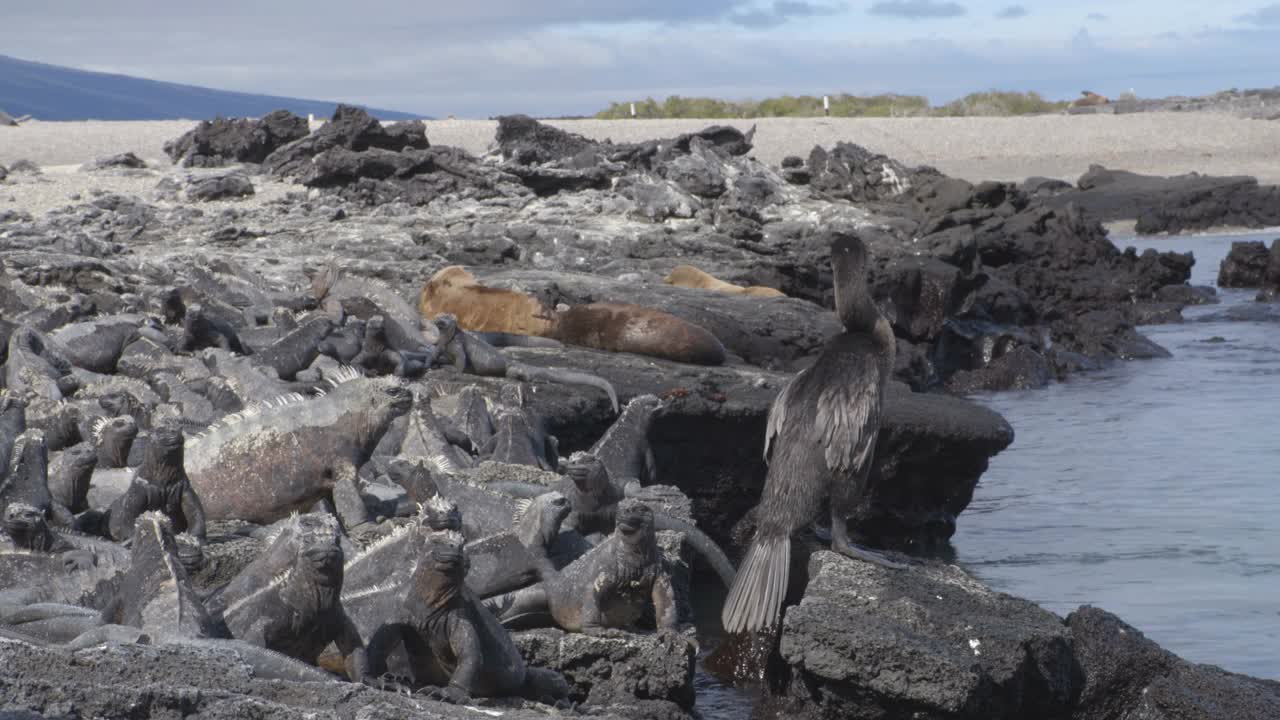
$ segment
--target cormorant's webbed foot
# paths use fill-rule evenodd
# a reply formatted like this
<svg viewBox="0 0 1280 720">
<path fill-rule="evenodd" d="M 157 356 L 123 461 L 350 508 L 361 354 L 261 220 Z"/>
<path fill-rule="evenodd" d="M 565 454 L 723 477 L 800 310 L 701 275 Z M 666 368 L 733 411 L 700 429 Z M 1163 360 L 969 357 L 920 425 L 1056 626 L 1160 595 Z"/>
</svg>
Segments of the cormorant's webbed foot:
<svg viewBox="0 0 1280 720">
<path fill-rule="evenodd" d="M 861 547 L 846 540 L 833 539 L 831 549 L 836 552 L 847 557 L 879 565 L 890 569 L 901 570 L 909 569 L 909 565 L 891 560 L 883 554 Z"/>
</svg>

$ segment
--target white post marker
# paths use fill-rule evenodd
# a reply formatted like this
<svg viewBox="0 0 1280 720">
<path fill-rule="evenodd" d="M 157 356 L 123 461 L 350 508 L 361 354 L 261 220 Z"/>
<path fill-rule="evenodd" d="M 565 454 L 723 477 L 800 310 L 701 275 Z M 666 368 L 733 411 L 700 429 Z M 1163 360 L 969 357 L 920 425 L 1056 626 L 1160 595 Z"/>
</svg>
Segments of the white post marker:
<svg viewBox="0 0 1280 720">
<path fill-rule="evenodd" d="M 308 117 L 308 121 L 310 125 L 311 124 L 315 121 L 313 113 L 309 113 Z"/>
<path fill-rule="evenodd" d="M 829 116 L 830 112 L 829 96 L 824 95 L 823 99 L 824 115 Z"/>
<path fill-rule="evenodd" d="M 630 106 L 630 113 L 633 118 L 636 116 L 636 110 L 635 103 L 631 101 Z"/>
</svg>

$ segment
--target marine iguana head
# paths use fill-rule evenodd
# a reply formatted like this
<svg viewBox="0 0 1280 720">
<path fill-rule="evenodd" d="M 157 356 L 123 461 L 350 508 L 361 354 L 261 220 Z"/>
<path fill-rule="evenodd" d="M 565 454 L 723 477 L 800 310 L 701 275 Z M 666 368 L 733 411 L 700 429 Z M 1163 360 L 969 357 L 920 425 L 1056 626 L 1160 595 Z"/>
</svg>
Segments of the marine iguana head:
<svg viewBox="0 0 1280 720">
<path fill-rule="evenodd" d="M 0 503 L 24 502 L 47 512 L 53 500 L 48 489 L 48 448 L 44 433 L 37 429 L 28 429 L 18 436 L 12 447 L 7 474 L 0 482 Z"/>
<path fill-rule="evenodd" d="M 344 554 L 339 541 L 339 530 L 336 518 L 328 513 L 314 513 L 296 516 L 294 520 L 294 541 L 297 546 L 296 570 L 319 585 L 340 587 L 343 579 Z"/>
<path fill-rule="evenodd" d="M 464 588 L 464 582 L 469 566 L 465 553 L 465 540 L 460 532 L 452 531 L 435 532 L 419 527 L 416 532 L 420 559 L 412 579 L 414 591 L 410 597 L 414 601 L 419 602 L 432 609 L 442 609 L 448 607 Z"/>
<path fill-rule="evenodd" d="M 202 545 L 199 539 L 189 533 L 184 532 L 175 536 L 176 548 L 179 561 L 188 574 L 193 573 L 200 569 L 204 564 L 205 559 Z"/>
<path fill-rule="evenodd" d="M 654 394 L 646 394 L 633 397 L 625 406 L 620 417 L 614 424 L 623 423 L 640 422 L 649 423 L 663 406 L 663 401 Z"/>
<path fill-rule="evenodd" d="M 435 532 L 448 531 L 461 532 L 462 524 L 462 518 L 458 505 L 439 494 L 436 494 L 420 505 L 416 520 L 418 527 Z"/>
<path fill-rule="evenodd" d="M 606 466 L 602 459 L 590 452 L 575 451 L 564 464 L 566 476 L 573 482 L 576 493 L 573 498 L 573 510 L 580 516 L 596 513 L 615 505 L 623 496 L 613 485 Z"/>
<path fill-rule="evenodd" d="M 123 414 L 113 418 L 99 418 L 93 425 L 93 442 L 99 453 L 109 467 L 124 467 L 131 448 L 139 432 L 137 422 L 131 415 Z"/>
<path fill-rule="evenodd" d="M 866 276 L 868 253 L 861 239 L 851 234 L 838 234 L 831 244 L 831 260 L 834 278 L 835 310 L 841 322 L 847 330 L 866 332 L 874 328 L 879 314 L 867 288 Z"/>
<path fill-rule="evenodd" d="M 656 546 L 656 540 L 653 510 L 646 504 L 630 497 L 618 502 L 615 533 L 628 548 L 639 551 L 646 551 Z"/>
<path fill-rule="evenodd" d="M 431 321 L 438 332 L 438 343 L 444 345 L 451 341 L 459 330 L 458 318 L 454 315 L 449 313 L 443 313 L 435 316 Z"/>
<path fill-rule="evenodd" d="M 113 391 L 100 396 L 97 401 L 99 406 L 114 416 L 135 415 L 141 408 L 141 404 L 130 393 L 123 391 Z"/>
<path fill-rule="evenodd" d="M 138 472 L 143 478 L 157 485 L 168 486 L 181 480 L 184 475 L 184 434 L 176 423 L 169 422 L 158 426 L 152 430 L 150 441 L 147 447 L 143 464 Z"/>
<path fill-rule="evenodd" d="M 393 420 L 411 410 L 414 403 L 413 391 L 399 379 L 392 376 L 374 379 L 359 379 L 340 383 L 328 394 L 328 398 L 335 400 L 342 409 L 342 414 L 354 421 L 358 446 L 363 448 L 366 456 L 372 451 Z"/>
<path fill-rule="evenodd" d="M 12 540 L 15 546 L 28 550 L 47 551 L 51 544 L 51 533 L 48 527 L 45 513 L 35 506 L 24 502 L 12 502 L 4 509 L 3 529 Z"/>
<path fill-rule="evenodd" d="M 498 402 L 501 407 L 513 409 L 519 409 L 524 408 L 527 394 L 527 386 L 522 382 L 501 385 L 499 391 Z"/>
<path fill-rule="evenodd" d="M 518 511 L 513 519 L 515 523 L 517 537 L 524 546 L 548 548 L 559 533 L 562 525 L 573 508 L 566 497 L 558 492 L 549 492 L 532 499 Z"/>
</svg>

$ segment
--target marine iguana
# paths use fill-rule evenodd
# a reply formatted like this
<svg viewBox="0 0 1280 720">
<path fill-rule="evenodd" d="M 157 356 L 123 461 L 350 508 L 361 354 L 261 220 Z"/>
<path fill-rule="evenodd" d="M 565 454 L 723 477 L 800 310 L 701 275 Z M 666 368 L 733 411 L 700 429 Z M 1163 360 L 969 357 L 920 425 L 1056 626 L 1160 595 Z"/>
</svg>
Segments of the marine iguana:
<svg viewBox="0 0 1280 720">
<path fill-rule="evenodd" d="M 394 346 L 391 337 L 395 332 L 394 328 L 403 335 L 404 331 L 397 324 L 381 315 L 375 315 L 366 321 L 360 351 L 351 363 L 378 374 L 394 374 L 400 377 L 413 377 L 421 374 L 429 368 L 434 352 L 432 348 L 422 343 L 415 344 L 407 343 L 412 349 L 399 349 Z"/>
<path fill-rule="evenodd" d="M 121 415 L 113 418 L 101 417 L 95 421 L 92 431 L 92 438 L 97 454 L 97 468 L 122 468 L 127 466 L 130 450 L 140 431 L 137 422 L 131 415 Z"/>
<path fill-rule="evenodd" d="M 445 425 L 435 413 L 428 398 L 419 395 L 409 418 L 404 438 L 398 454 L 403 457 L 416 457 L 425 459 L 433 472 L 456 473 L 475 466 L 475 460 L 469 455 L 459 449 L 455 443 L 450 441 Z"/>
<path fill-rule="evenodd" d="M 200 499 L 193 488 L 184 467 L 185 442 L 182 431 L 172 424 L 153 429 L 143 463 L 137 470 L 127 490 L 111 504 L 107 512 L 107 526 L 113 540 L 122 541 L 130 537 L 138 519 L 144 512 L 157 511 L 164 515 L 178 532 L 188 532 L 202 542 L 206 539 L 205 512 Z"/>
<path fill-rule="evenodd" d="M 394 378 L 366 379 L 351 369 L 330 379 L 333 387 L 325 396 L 309 399 L 291 395 L 225 418 L 209 430 L 186 443 L 186 470 L 210 520 L 238 519 L 265 525 L 324 499 L 332 500 L 348 528 L 365 521 L 367 516 L 356 485 L 358 467 L 366 461 L 394 418 L 409 412 L 413 404 L 413 393 Z"/>
<path fill-rule="evenodd" d="M 57 346 L 61 354 L 77 367 L 99 373 L 109 374 L 114 372 L 125 347 L 139 337 L 140 328 L 146 327 L 156 330 L 160 329 L 159 322 L 148 317 L 134 314 L 103 317 L 63 326 L 51 334 L 50 338 Z"/>
<path fill-rule="evenodd" d="M 47 483 L 51 495 L 54 501 L 64 506 L 73 514 L 80 513 L 88 509 L 87 497 L 93 472 L 98 463 L 98 451 L 89 443 L 81 443 L 59 452 L 57 460 L 51 458 Z"/>
<path fill-rule="evenodd" d="M 203 348 L 214 347 L 244 355 L 250 354 L 250 350 L 242 344 L 233 326 L 226 321 L 211 314 L 207 314 L 200 303 L 188 305 L 182 321 L 183 333 L 178 349 L 187 352 L 193 352 Z"/>
<path fill-rule="evenodd" d="M 547 431 L 543 419 L 524 406 L 524 386 L 518 384 L 505 386 L 500 391 L 500 404 L 493 416 L 494 434 L 480 449 L 480 455 L 488 459 L 509 464 L 525 465 L 551 471 L 555 470 L 559 462 L 558 439 Z"/>
<path fill-rule="evenodd" d="M 464 584 L 467 566 L 462 535 L 452 531 L 434 533 L 417 531 L 419 552 L 422 557 L 405 590 L 388 599 L 385 619 L 367 640 L 368 674 L 362 679 L 377 687 L 379 677 L 387 672 L 389 654 L 402 647 L 407 659 L 407 674 L 415 689 L 451 703 L 465 703 L 473 697 L 521 696 L 530 699 L 553 702 L 565 698 L 569 692 L 568 682 L 558 672 L 528 667 L 507 632 Z"/>
<path fill-rule="evenodd" d="M 19 435 L 13 446 L 7 473 L 0 481 L 0 512 L 13 502 L 22 502 L 36 507 L 57 525 L 70 526 L 74 518 L 67 508 L 54 500 L 48 488 L 48 449 L 41 430 L 30 429 Z"/>
<path fill-rule="evenodd" d="M 3 518 L 0 524 L 16 549 L 34 552 L 56 554 L 61 555 L 67 569 L 88 569 L 96 563 L 95 554 L 90 550 L 74 545 L 49 527 L 44 512 L 35 506 L 24 502 L 12 502 L 4 510 Z M 27 578 L 31 581 L 37 578 Z"/>
<path fill-rule="evenodd" d="M 236 582 L 236 589 L 248 587 L 249 593 L 221 593 L 217 610 L 211 602 L 209 610 L 222 619 L 234 638 L 255 644 L 314 665 L 321 653 L 333 641 L 345 659 L 348 677 L 355 679 L 366 675 L 363 644 L 358 631 L 343 607 L 340 596 L 344 580 L 343 556 L 336 519 L 322 513 L 294 516 L 290 531 L 281 533 L 274 545 L 263 552 L 271 555 L 292 554 L 292 561 L 286 569 L 273 576 L 252 576 L 252 583 Z M 252 573 L 256 568 L 249 567 L 246 571 Z"/>
<path fill-rule="evenodd" d="M 616 392 L 610 382 L 594 375 L 572 371 L 538 367 L 515 361 L 510 361 L 495 348 L 477 337 L 460 328 L 456 316 L 449 314 L 439 314 L 432 321 L 440 334 L 436 342 L 435 363 L 450 363 L 457 371 L 488 377 L 506 377 L 523 381 L 539 380 L 592 387 L 605 391 L 615 414 L 619 406 Z"/>
<path fill-rule="evenodd" d="M 610 533 L 614 531 L 619 502 L 624 498 L 647 499 L 651 488 L 641 488 L 632 482 L 624 489 L 611 480 L 606 464 L 591 452 L 575 452 L 564 465 L 565 478 L 555 487 L 568 498 L 573 510 L 565 524 L 566 528 L 576 530 L 590 540 L 597 533 Z M 727 587 L 732 585 L 736 576 L 736 571 L 726 555 L 716 542 L 693 524 L 661 512 L 654 512 L 654 526 L 660 530 L 669 530 L 683 533 L 687 542 L 708 562 Z M 511 482 L 493 483 L 494 489 L 522 497 L 531 497 L 546 490 L 539 485 Z"/>
<path fill-rule="evenodd" d="M 498 608 L 504 626 L 516 625 L 531 616 L 550 615 L 556 626 L 568 631 L 592 635 L 609 636 L 634 627 L 651 603 L 659 633 L 677 632 L 677 609 L 671 578 L 657 544 L 652 510 L 644 503 L 628 498 L 619 502 L 615 532 L 610 537 L 563 570 L 538 584 L 490 601 L 490 607 Z"/>
<path fill-rule="evenodd" d="M 604 462 L 613 481 L 625 485 L 631 478 L 641 485 L 653 484 L 658 481 L 656 465 L 649 440 L 649 435 L 654 419 L 663 406 L 662 401 L 654 395 L 648 394 L 634 397 L 629 401 L 619 417 L 591 448 L 590 453 Z"/>
<path fill-rule="evenodd" d="M 335 327 L 332 319 L 323 315 L 317 315 L 304 322 L 294 330 L 257 353 L 256 361 L 274 369 L 281 380 L 293 380 L 297 373 L 309 367 L 320 354 L 320 345 Z"/>
<path fill-rule="evenodd" d="M 485 446 L 494 433 L 493 420 L 488 405 L 488 401 L 479 387 L 475 385 L 469 385 L 459 392 L 456 402 L 456 410 L 452 418 L 453 423 L 468 439 L 473 452 L 478 452 L 480 448 Z"/>
<path fill-rule="evenodd" d="M 55 401 L 73 393 L 79 382 L 71 374 L 71 363 L 52 345 L 44 334 L 29 325 L 20 325 L 9 337 L 6 360 L 2 368 L 4 372 L 4 386 L 9 392 L 37 398 Z"/>
<path fill-rule="evenodd" d="M 26 408 L 27 404 L 24 400 L 5 390 L 0 390 L 0 482 L 7 476 L 11 455 L 15 444 L 19 436 L 27 429 L 26 422 Z"/>
</svg>

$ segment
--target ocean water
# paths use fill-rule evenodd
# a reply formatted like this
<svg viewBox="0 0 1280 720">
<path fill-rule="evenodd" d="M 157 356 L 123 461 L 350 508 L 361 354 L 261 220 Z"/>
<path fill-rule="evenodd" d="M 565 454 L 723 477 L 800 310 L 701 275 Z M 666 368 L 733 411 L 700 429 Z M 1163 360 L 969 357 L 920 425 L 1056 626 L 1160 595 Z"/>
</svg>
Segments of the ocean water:
<svg viewBox="0 0 1280 720">
<path fill-rule="evenodd" d="M 1256 306 L 1252 291 L 1219 290 L 1221 303 L 1184 310 L 1185 323 L 1142 328 L 1143 332 L 1172 352 L 1173 358 L 1124 363 L 1039 390 L 982 394 L 973 398 L 1005 415 L 1016 431 L 1015 443 L 992 461 L 953 537 L 958 562 L 995 588 L 1030 599 L 1061 615 L 1087 603 L 1112 611 L 1163 646 L 1189 660 L 1262 677 L 1280 679 L 1280 305 Z M 1113 239 L 1117 246 L 1194 252 L 1193 284 L 1214 285 L 1219 264 L 1235 239 L 1277 239 L 1280 231 L 1251 235 Z"/>
</svg>

